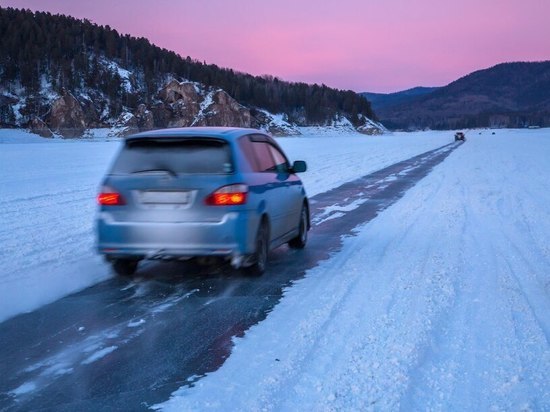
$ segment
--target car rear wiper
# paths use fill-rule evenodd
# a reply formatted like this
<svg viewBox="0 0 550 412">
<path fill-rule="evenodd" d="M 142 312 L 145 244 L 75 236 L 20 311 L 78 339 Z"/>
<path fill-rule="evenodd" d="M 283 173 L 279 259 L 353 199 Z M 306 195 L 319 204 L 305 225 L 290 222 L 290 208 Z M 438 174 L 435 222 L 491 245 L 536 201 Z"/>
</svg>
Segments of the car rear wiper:
<svg viewBox="0 0 550 412">
<path fill-rule="evenodd" d="M 143 170 L 133 171 L 132 174 L 137 174 L 156 173 L 163 173 L 168 174 L 173 177 L 177 177 L 177 173 L 169 169 L 159 168 L 157 169 L 147 169 Z"/>
</svg>

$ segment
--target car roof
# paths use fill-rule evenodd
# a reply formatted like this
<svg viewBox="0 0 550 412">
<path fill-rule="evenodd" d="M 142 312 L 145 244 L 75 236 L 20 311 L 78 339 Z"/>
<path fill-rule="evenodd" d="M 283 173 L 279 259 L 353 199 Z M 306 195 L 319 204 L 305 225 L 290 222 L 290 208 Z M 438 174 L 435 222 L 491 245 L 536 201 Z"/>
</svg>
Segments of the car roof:
<svg viewBox="0 0 550 412">
<path fill-rule="evenodd" d="M 136 140 L 148 138 L 170 138 L 193 137 L 208 137 L 221 138 L 229 140 L 233 140 L 244 135 L 253 134 L 259 134 L 266 135 L 266 133 L 260 130 L 249 128 L 223 127 L 186 127 L 182 128 L 168 128 L 149 131 L 139 133 L 126 137 L 126 140 Z"/>
</svg>

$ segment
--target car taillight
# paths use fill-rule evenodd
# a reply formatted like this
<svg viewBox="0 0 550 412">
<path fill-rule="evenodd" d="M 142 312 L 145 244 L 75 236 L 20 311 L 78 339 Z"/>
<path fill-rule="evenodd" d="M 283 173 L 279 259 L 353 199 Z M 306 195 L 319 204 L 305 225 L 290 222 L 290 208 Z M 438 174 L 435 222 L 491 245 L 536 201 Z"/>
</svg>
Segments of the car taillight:
<svg viewBox="0 0 550 412">
<path fill-rule="evenodd" d="M 119 193 L 107 187 L 104 187 L 101 193 L 98 194 L 97 199 L 98 204 L 102 206 L 120 206 L 126 204 L 124 197 Z"/>
<path fill-rule="evenodd" d="M 209 195 L 205 200 L 206 204 L 216 206 L 221 206 L 242 205 L 246 203 L 247 199 L 248 190 L 248 186 L 243 184 L 234 184 L 232 185 L 224 186 L 218 189 L 214 192 Z"/>
</svg>

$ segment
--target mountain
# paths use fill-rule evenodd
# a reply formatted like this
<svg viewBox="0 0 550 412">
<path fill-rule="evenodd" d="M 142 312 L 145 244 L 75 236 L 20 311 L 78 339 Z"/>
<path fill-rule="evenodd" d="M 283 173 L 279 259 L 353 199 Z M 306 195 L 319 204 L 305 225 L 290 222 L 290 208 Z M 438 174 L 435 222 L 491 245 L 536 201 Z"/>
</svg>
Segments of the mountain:
<svg viewBox="0 0 550 412">
<path fill-rule="evenodd" d="M 417 87 L 398 92 L 385 94 L 379 93 L 364 92 L 360 94 L 369 100 L 374 111 L 377 112 L 378 110 L 414 101 L 418 97 L 423 96 L 432 92 L 438 89 L 437 87 Z"/>
<path fill-rule="evenodd" d="M 286 82 L 272 76 L 254 76 L 198 61 L 152 45 L 147 39 L 122 35 L 112 28 L 65 16 L 0 7 L 0 127 L 28 127 L 45 136 L 55 133 L 68 137 L 82 136 L 88 128 L 119 126 L 128 132 L 153 128 L 198 125 L 237 126 L 262 128 L 277 134 L 292 134 L 294 126 L 328 125 L 344 123 L 368 133 L 377 131 L 371 127 L 376 118 L 367 99 L 350 90 L 337 90 L 323 85 Z"/>
<path fill-rule="evenodd" d="M 446 86 L 428 92 L 406 97 L 397 103 L 387 98 L 378 103 L 373 99 L 373 105 L 381 122 L 390 129 L 445 129 L 487 127 L 526 127 L 533 126 L 546 127 L 550 126 L 550 60 L 541 62 L 525 62 L 503 63 L 490 68 L 474 72 L 455 81 Z M 367 96 L 372 99 L 372 95 Z"/>
</svg>

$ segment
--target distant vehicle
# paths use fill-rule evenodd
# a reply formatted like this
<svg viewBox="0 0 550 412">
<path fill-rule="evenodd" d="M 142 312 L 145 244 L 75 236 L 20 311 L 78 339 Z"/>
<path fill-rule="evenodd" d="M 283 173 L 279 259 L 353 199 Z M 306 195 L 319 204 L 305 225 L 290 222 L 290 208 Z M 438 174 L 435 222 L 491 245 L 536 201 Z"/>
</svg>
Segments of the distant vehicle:
<svg viewBox="0 0 550 412">
<path fill-rule="evenodd" d="M 456 132 L 454 138 L 455 136 L 455 141 L 465 141 L 465 134 L 462 132 Z"/>
<path fill-rule="evenodd" d="M 296 174 L 307 170 L 305 161 L 296 161 L 291 165 L 283 151 L 273 138 L 256 129 L 191 127 L 146 132 L 127 137 L 103 183 L 97 198 L 99 205 L 97 220 L 97 248 L 119 275 L 130 276 L 136 272 L 139 260 L 147 259 L 223 258 L 237 268 L 242 267 L 247 274 L 257 276 L 265 272 L 269 250 L 286 243 L 292 248 L 304 249 L 310 227 L 309 203 L 303 184 Z"/>
</svg>

